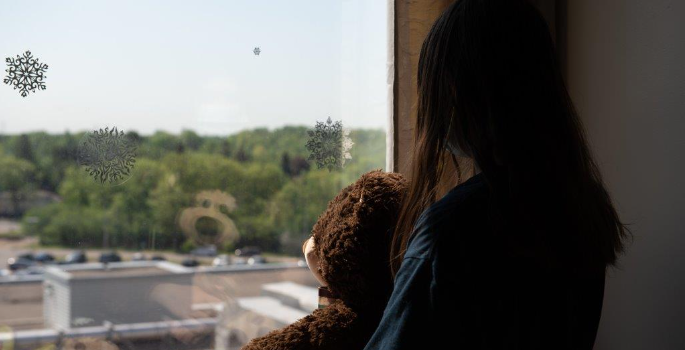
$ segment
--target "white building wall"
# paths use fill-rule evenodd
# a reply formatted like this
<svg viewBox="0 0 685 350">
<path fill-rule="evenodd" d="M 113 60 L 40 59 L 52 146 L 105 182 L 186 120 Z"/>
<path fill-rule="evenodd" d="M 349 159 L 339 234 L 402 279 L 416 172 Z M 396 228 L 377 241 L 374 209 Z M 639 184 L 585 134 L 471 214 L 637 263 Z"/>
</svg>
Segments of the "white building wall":
<svg viewBox="0 0 685 350">
<path fill-rule="evenodd" d="M 70 322 L 71 316 L 70 307 L 71 301 L 69 288 L 67 286 L 64 282 L 48 277 L 47 276 L 44 284 L 43 295 L 44 322 L 47 328 L 62 329 L 66 329 L 70 327 Z"/>
<path fill-rule="evenodd" d="M 106 321 L 115 324 L 137 323 L 185 319 L 189 317 L 192 310 L 192 287 L 193 271 L 180 266 L 167 263 L 152 263 L 148 262 L 132 263 L 128 262 L 109 265 L 112 269 L 121 268 L 131 269 L 142 268 L 140 274 L 121 275 L 114 272 L 97 271 L 102 268 L 100 264 L 85 264 L 80 266 L 52 267 L 46 269 L 44 295 L 44 317 L 46 326 L 59 329 L 88 326 L 101 326 Z M 144 270 L 155 267 L 168 271 L 160 273 Z M 88 274 L 79 274 L 77 270 L 91 270 Z"/>
<path fill-rule="evenodd" d="M 188 318 L 191 312 L 192 286 L 191 275 L 183 274 L 181 275 L 163 275 L 143 277 L 134 277 L 110 279 L 87 279 L 71 281 L 71 318 L 72 322 L 77 319 L 91 319 L 91 325 L 102 325 L 106 320 L 115 324 L 128 323 L 149 322 Z"/>
</svg>

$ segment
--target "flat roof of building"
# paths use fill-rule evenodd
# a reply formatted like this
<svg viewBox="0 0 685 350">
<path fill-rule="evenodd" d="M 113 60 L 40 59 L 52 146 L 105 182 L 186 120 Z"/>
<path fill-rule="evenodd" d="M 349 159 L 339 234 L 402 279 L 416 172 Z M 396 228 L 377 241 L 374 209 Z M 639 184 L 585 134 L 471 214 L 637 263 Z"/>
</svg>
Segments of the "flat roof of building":
<svg viewBox="0 0 685 350">
<path fill-rule="evenodd" d="M 146 261 L 134 262 L 128 261 L 126 262 L 118 262 L 106 264 L 100 263 L 94 263 L 48 266 L 45 271 L 45 278 L 52 280 L 56 279 L 65 281 L 70 280 L 99 279 L 128 278 L 156 276 L 166 276 L 182 274 L 192 275 L 194 270 L 179 265 L 164 261 Z"/>
<path fill-rule="evenodd" d="M 116 268 L 105 268 L 82 270 L 73 270 L 68 272 L 75 278 L 79 278 L 100 276 L 115 277 L 123 277 L 143 275 L 157 275 L 170 274 L 173 272 L 154 266 L 148 266 L 150 267 Z"/>
<path fill-rule="evenodd" d="M 318 308 L 318 290 L 315 288 L 290 281 L 282 281 L 280 282 L 267 283 L 262 285 L 262 295 L 272 297 L 278 299 L 286 304 L 290 304 L 290 300 L 297 301 L 297 306 L 304 311 L 311 312 Z"/>
<path fill-rule="evenodd" d="M 308 315 L 308 313 L 301 310 L 284 305 L 278 300 L 270 297 L 261 296 L 257 297 L 237 298 L 238 305 L 242 308 L 256 313 L 262 316 L 272 319 L 285 325 L 290 324 Z"/>
</svg>

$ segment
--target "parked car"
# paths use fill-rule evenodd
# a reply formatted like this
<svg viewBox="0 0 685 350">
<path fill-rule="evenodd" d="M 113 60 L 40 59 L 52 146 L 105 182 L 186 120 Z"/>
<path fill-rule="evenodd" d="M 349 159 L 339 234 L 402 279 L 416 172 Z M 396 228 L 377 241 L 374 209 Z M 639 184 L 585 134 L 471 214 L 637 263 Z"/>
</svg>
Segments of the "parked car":
<svg viewBox="0 0 685 350">
<path fill-rule="evenodd" d="M 200 263 L 195 259 L 184 259 L 181 263 L 182 266 L 189 267 L 196 267 L 200 265 Z"/>
<path fill-rule="evenodd" d="M 247 246 L 235 250 L 235 255 L 241 257 L 248 257 L 261 254 L 261 250 L 259 247 L 253 246 Z"/>
<path fill-rule="evenodd" d="M 146 255 L 140 252 L 136 252 L 138 253 L 134 253 L 131 259 L 133 261 L 143 261 L 147 260 Z"/>
<path fill-rule="evenodd" d="M 193 249 L 190 253 L 191 255 L 196 256 L 213 257 L 217 255 L 217 250 L 216 246 L 212 245 L 209 245 L 200 247 Z"/>
<path fill-rule="evenodd" d="M 99 262 L 104 263 L 118 262 L 122 261 L 121 257 L 115 252 L 105 252 L 101 254 L 99 258 Z"/>
<path fill-rule="evenodd" d="M 20 256 L 16 258 L 9 258 L 7 262 L 9 270 L 14 272 L 20 270 L 35 266 L 36 262 L 31 259 L 28 259 Z"/>
<path fill-rule="evenodd" d="M 213 259 L 212 265 L 215 266 L 227 266 L 231 264 L 231 260 L 229 256 L 226 254 L 222 254 Z"/>
<path fill-rule="evenodd" d="M 36 262 L 44 263 L 51 263 L 55 261 L 55 257 L 48 253 L 42 252 L 33 256 L 33 260 Z"/>
<path fill-rule="evenodd" d="M 236 257 L 232 260 L 232 264 L 235 265 L 246 265 L 247 263 L 247 258 L 243 257 Z"/>
<path fill-rule="evenodd" d="M 266 259 L 262 256 L 260 255 L 256 255 L 249 258 L 248 257 L 247 263 L 250 265 L 256 265 L 266 263 Z"/>
<path fill-rule="evenodd" d="M 156 255 L 152 256 L 150 260 L 153 261 L 166 261 L 166 258 L 164 256 L 160 255 Z"/>
<path fill-rule="evenodd" d="M 71 264 L 86 263 L 88 260 L 86 253 L 83 251 L 73 251 L 67 255 L 64 261 L 64 264 Z"/>
<path fill-rule="evenodd" d="M 17 259 L 22 259 L 34 261 L 34 255 L 31 253 L 26 253 L 18 255 Z"/>
<path fill-rule="evenodd" d="M 41 275 L 45 273 L 44 267 L 43 267 L 35 265 L 34 266 L 30 266 L 27 268 L 16 271 L 15 275 L 24 275 L 22 276 L 31 275 Z"/>
</svg>

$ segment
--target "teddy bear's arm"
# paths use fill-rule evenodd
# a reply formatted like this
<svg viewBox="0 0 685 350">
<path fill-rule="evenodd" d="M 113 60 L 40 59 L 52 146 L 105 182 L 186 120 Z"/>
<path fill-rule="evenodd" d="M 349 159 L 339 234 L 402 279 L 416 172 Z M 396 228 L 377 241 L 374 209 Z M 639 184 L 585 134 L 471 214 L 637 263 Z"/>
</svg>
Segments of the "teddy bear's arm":
<svg viewBox="0 0 685 350">
<path fill-rule="evenodd" d="M 362 349 L 369 337 L 359 326 L 359 321 L 356 314 L 341 302 L 335 302 L 326 308 L 315 310 L 314 313 L 284 328 L 273 331 L 264 336 L 252 340 L 240 350 L 334 350 L 343 349 L 347 350 Z"/>
<path fill-rule="evenodd" d="M 309 345 L 310 341 L 309 326 L 314 319 L 314 315 L 309 315 L 282 329 L 275 330 L 261 337 L 254 338 L 240 350 L 303 350 L 312 348 Z"/>
</svg>

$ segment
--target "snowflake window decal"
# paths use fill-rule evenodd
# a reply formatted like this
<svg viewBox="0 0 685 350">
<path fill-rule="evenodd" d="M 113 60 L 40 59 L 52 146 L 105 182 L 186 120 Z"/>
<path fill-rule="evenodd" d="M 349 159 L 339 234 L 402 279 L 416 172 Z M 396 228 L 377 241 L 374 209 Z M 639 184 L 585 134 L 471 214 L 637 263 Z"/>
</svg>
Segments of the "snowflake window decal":
<svg viewBox="0 0 685 350">
<path fill-rule="evenodd" d="M 308 159 L 314 161 L 319 169 L 326 168 L 330 171 L 334 169 L 341 169 L 347 160 L 351 159 L 350 150 L 353 144 L 349 136 L 349 131 L 344 129 L 341 121 L 333 122 L 329 116 L 326 122 L 316 122 L 314 130 L 308 130 L 309 139 L 306 144 L 306 149 L 310 151 L 310 155 Z"/>
<path fill-rule="evenodd" d="M 132 139 L 115 127 L 111 129 L 108 128 L 96 130 L 86 134 L 79 146 L 78 155 L 78 159 L 79 163 L 89 175 L 102 184 L 118 185 L 129 179 L 135 164 L 136 150 L 136 146 Z"/>
<path fill-rule="evenodd" d="M 260 47 L 255 47 L 253 50 L 253 52 L 255 56 L 259 56 L 261 52 L 261 51 Z"/>
<path fill-rule="evenodd" d="M 6 70 L 7 74 L 3 81 L 5 84 L 12 85 L 14 90 L 18 89 L 22 97 L 26 97 L 31 92 L 35 93 L 38 90 L 45 90 L 46 88 L 44 81 L 46 72 L 48 68 L 47 64 L 41 63 L 34 57 L 30 51 L 26 51 L 23 55 L 18 55 L 14 58 L 7 57 L 5 61 L 8 67 Z"/>
</svg>

